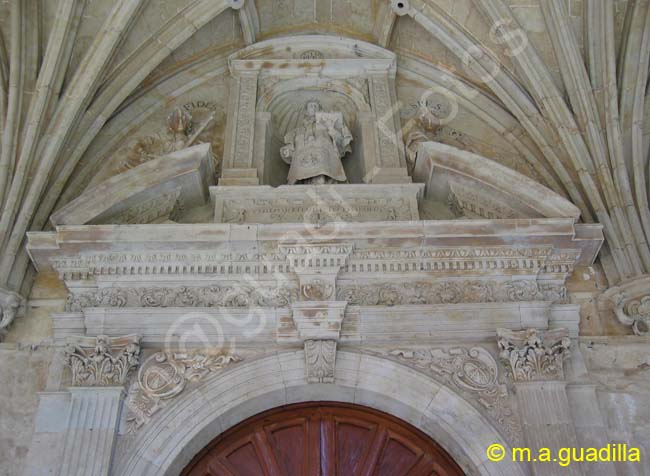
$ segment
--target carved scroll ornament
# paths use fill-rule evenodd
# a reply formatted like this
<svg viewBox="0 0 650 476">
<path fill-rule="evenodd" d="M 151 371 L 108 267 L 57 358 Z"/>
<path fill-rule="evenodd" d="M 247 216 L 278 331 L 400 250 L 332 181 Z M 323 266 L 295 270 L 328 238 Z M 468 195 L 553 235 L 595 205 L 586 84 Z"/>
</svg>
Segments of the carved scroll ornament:
<svg viewBox="0 0 650 476">
<path fill-rule="evenodd" d="M 152 416 L 165 406 L 166 402 L 181 394 L 189 383 L 201 381 L 210 374 L 223 369 L 228 365 L 242 360 L 240 356 L 225 352 L 198 351 L 189 353 L 183 352 L 158 352 L 150 356 L 143 364 L 138 373 L 137 381 L 132 385 L 127 405 L 130 411 L 127 421 L 133 424 L 138 428 L 148 422 Z"/>
<path fill-rule="evenodd" d="M 624 325 L 630 327 L 635 335 L 640 336 L 646 336 L 650 334 L 650 276 L 644 276 L 620 284 L 607 290 L 603 295 L 603 300 L 609 303 L 618 321 Z"/>
<path fill-rule="evenodd" d="M 392 356 L 407 364 L 445 378 L 454 387 L 477 399 L 478 403 L 487 410 L 488 414 L 501 426 L 510 437 L 512 441 L 518 441 L 521 436 L 521 426 L 516 414 L 511 407 L 507 387 L 499 382 L 499 374 L 497 362 L 487 350 L 481 347 L 468 348 L 458 347 L 447 349 L 398 349 L 387 352 Z"/>
</svg>

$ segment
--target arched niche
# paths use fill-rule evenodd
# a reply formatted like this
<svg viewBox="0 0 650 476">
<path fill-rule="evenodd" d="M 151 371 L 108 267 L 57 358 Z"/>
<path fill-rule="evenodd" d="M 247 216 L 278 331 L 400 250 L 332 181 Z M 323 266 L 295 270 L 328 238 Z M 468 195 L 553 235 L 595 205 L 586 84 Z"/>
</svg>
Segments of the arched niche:
<svg viewBox="0 0 650 476">
<path fill-rule="evenodd" d="M 273 39 L 258 43 L 231 55 L 229 62 L 232 80 L 222 174 L 220 185 L 232 186 L 249 185 L 280 185 L 282 170 L 279 154 L 281 139 L 287 123 L 286 118 L 298 113 L 308 94 L 321 98 L 326 103 L 340 101 L 345 105 L 343 113 L 353 122 L 353 154 L 343 161 L 351 173 L 350 183 L 410 183 L 401 133 L 395 88 L 396 60 L 394 53 L 362 41 L 338 37 L 309 35 Z"/>
<path fill-rule="evenodd" d="M 304 106 L 308 101 L 317 100 L 325 111 L 335 111 L 341 113 L 354 138 L 351 152 L 342 161 L 349 183 L 362 183 L 364 178 L 364 156 L 365 146 L 363 138 L 371 113 L 367 85 L 362 81 L 350 81 L 312 77 L 303 77 L 281 81 L 270 78 L 260 82 L 260 96 L 257 106 L 258 116 L 257 127 L 266 129 L 258 132 L 264 137 L 264 152 L 256 154 L 257 166 L 262 184 L 276 186 L 285 184 L 289 167 L 280 157 L 280 149 L 284 144 L 285 135 L 300 125 L 304 112 Z"/>
<path fill-rule="evenodd" d="M 383 412 L 405 421 L 433 439 L 454 459 L 468 476 L 524 476 L 526 473 L 522 466 L 506 459 L 500 462 L 490 462 L 486 456 L 486 447 L 495 443 L 503 445 L 508 455 L 509 444 L 485 417 L 456 393 L 428 376 L 392 361 L 378 357 L 343 351 L 338 352 L 334 384 L 307 384 L 305 376 L 305 356 L 303 351 L 293 351 L 265 357 L 238 365 L 208 380 L 193 390 L 185 393 L 163 410 L 141 430 L 129 446 L 129 450 L 115 467 L 116 474 L 124 476 L 176 476 L 189 464 L 193 457 L 219 435 L 254 415 L 287 404 L 314 401 L 327 401 L 357 404 Z"/>
</svg>

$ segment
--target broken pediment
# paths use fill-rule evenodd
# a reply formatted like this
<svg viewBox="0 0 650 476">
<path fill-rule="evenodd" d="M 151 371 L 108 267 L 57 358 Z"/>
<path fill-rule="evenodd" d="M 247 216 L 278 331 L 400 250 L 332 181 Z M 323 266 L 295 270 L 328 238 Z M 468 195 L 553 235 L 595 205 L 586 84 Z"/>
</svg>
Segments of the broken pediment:
<svg viewBox="0 0 650 476">
<path fill-rule="evenodd" d="M 209 202 L 209 186 L 215 183 L 214 165 L 210 144 L 200 144 L 152 160 L 124 172 L 88 189 L 77 198 L 52 215 L 51 219 L 52 225 L 117 224 L 138 224 L 162 222 L 172 219 L 175 214 L 187 209 L 203 205 Z"/>
<path fill-rule="evenodd" d="M 425 199 L 437 203 L 446 203 L 457 218 L 478 219 L 564 218 L 571 218 L 577 221 L 580 216 L 580 210 L 565 198 L 526 176 L 487 158 L 450 146 L 436 142 L 423 142 L 419 147 L 413 177 L 414 181 L 426 184 Z"/>
</svg>

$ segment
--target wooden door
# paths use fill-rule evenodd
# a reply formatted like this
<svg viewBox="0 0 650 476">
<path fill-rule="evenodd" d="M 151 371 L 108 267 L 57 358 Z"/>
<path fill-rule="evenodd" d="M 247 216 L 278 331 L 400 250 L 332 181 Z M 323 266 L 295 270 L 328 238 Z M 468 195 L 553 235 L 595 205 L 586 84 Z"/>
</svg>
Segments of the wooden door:
<svg viewBox="0 0 650 476">
<path fill-rule="evenodd" d="M 462 476 L 463 472 L 444 450 L 423 433 L 402 421 L 390 416 L 364 407 L 332 403 L 311 403 L 286 406 L 255 416 L 221 435 L 208 445 L 183 472 L 182 476 Z"/>
</svg>

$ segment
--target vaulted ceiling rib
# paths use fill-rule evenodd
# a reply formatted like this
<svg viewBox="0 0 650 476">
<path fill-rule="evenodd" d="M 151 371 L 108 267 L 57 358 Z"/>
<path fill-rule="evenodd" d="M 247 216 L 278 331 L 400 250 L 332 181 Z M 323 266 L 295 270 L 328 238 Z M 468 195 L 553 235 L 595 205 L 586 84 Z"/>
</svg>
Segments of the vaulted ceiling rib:
<svg viewBox="0 0 650 476">
<path fill-rule="evenodd" d="M 647 188 L 648 144 L 645 134 L 646 90 L 650 58 L 650 10 L 648 1 L 629 2 L 620 40 L 617 36 L 616 3 L 593 0 L 583 1 L 584 36 L 576 35 L 564 0 L 539 1 L 544 26 L 561 74 L 562 86 L 531 41 L 522 49 L 518 38 L 502 28 L 524 30 L 511 6 L 506 0 L 474 0 L 466 3 L 485 20 L 485 29 L 470 32 L 444 4 L 430 0 L 403 1 L 403 9 L 395 9 L 396 2 L 380 0 L 373 2 L 375 43 L 388 47 L 402 14 L 412 18 L 472 72 L 474 85 L 448 75 L 460 102 L 489 122 L 491 113 L 471 104 L 474 91 L 488 88 L 518 124 L 518 132 L 494 120 L 490 127 L 504 130 L 507 140 L 551 187 L 566 193 L 581 210 L 584 221 L 595 219 L 604 225 L 613 265 L 607 272 L 612 281 L 650 273 L 650 213 Z M 27 265 L 25 258 L 18 261 L 26 231 L 42 229 L 55 206 L 61 206 L 79 193 L 98 165 L 84 155 L 120 107 L 131 107 L 136 101 L 124 104 L 166 59 L 200 29 L 230 7 L 240 8 L 241 0 L 195 0 L 187 5 L 169 8 L 172 2 L 165 2 L 166 17 L 135 48 L 131 43 L 126 53 L 122 49 L 133 25 L 141 25 L 143 11 L 155 11 L 155 0 L 120 0 L 111 4 L 102 25 L 78 62 L 72 56 L 88 3 L 83 0 L 58 0 L 55 19 L 43 27 L 38 19 L 45 13 L 40 0 L 9 1 L 9 21 L 0 22 L 0 120 L 2 148 L 0 155 L 0 197 L 2 201 L 0 236 L 4 252 L 0 261 L 0 285 L 18 290 Z M 246 6 L 237 12 L 246 44 L 264 37 L 269 0 L 247 1 Z M 350 29 L 348 17 L 338 28 Z M 284 28 L 295 36 L 297 25 Z M 259 5 L 264 5 L 265 16 L 258 16 Z M 484 37 L 487 30 L 499 40 Z M 336 30 L 336 24 L 320 28 Z M 518 53 L 504 56 L 504 51 Z"/>
</svg>

